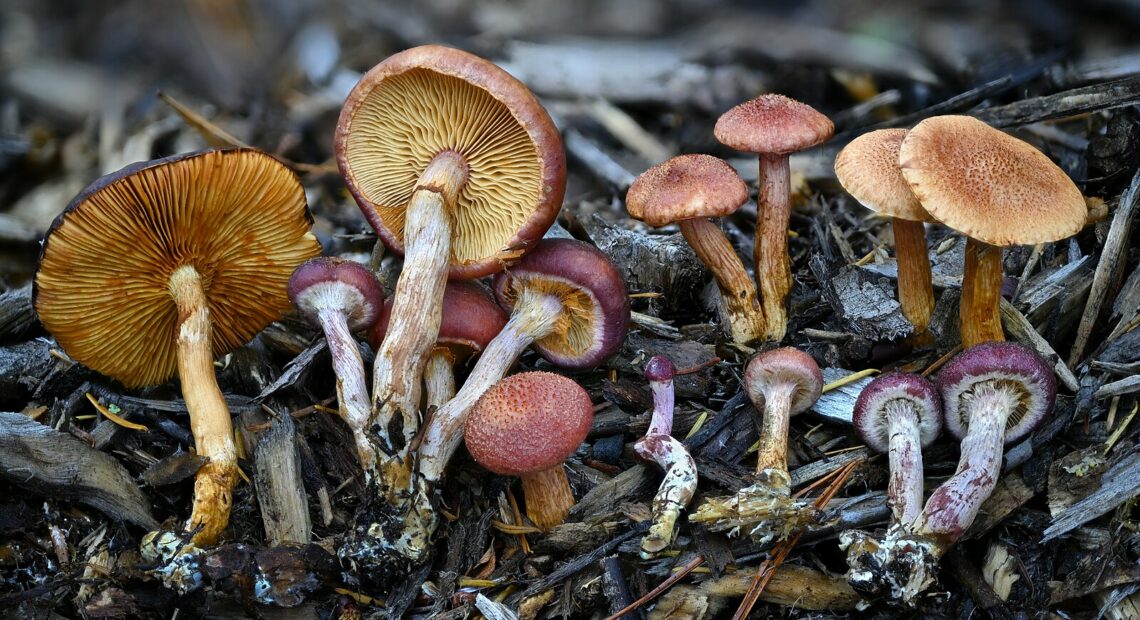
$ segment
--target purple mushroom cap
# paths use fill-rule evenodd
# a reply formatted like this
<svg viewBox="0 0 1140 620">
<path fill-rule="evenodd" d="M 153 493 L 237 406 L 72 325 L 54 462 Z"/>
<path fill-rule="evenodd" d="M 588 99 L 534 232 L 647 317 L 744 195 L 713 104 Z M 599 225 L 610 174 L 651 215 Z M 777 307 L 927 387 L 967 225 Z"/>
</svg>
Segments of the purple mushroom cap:
<svg viewBox="0 0 1140 620">
<path fill-rule="evenodd" d="M 646 364 L 644 370 L 644 375 L 647 380 L 653 382 L 669 381 L 675 377 L 676 369 L 674 365 L 668 357 L 661 355 L 655 355 Z"/>
<path fill-rule="evenodd" d="M 383 304 L 383 291 L 375 275 L 366 267 L 353 261 L 332 257 L 318 257 L 309 260 L 297 267 L 288 283 L 288 296 L 296 308 L 310 320 L 322 309 L 333 307 L 341 310 L 346 315 L 350 330 L 360 330 L 369 327 L 380 314 Z"/>
<path fill-rule="evenodd" d="M 791 347 L 783 347 L 758 354 L 749 363 L 745 371 L 744 381 L 747 392 L 757 408 L 762 409 L 766 390 L 775 383 L 793 382 L 796 387 L 792 400 L 790 415 L 796 415 L 810 408 L 820 397 L 824 383 L 822 373 L 818 365 L 809 354 Z"/>
<path fill-rule="evenodd" d="M 870 382 L 861 392 L 855 403 L 852 422 L 857 433 L 866 445 L 879 452 L 888 452 L 890 438 L 885 405 L 894 401 L 906 401 L 917 415 L 920 446 L 927 447 L 938 437 L 943 423 L 942 402 L 934 385 L 928 380 L 916 374 L 895 372 L 881 376 Z"/>
</svg>

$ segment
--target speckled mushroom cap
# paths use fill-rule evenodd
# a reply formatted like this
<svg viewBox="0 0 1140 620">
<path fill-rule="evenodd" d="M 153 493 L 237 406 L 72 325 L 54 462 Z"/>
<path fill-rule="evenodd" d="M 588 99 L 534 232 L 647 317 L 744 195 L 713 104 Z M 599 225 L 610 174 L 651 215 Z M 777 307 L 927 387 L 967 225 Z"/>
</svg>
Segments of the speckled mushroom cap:
<svg viewBox="0 0 1140 620">
<path fill-rule="evenodd" d="M 758 410 L 763 408 L 766 390 L 775 385 L 790 382 L 795 385 L 790 415 L 796 415 L 810 408 L 820 397 L 824 383 L 822 373 L 818 365 L 810 355 L 792 347 L 782 347 L 758 354 L 750 360 L 745 370 L 744 383 L 750 398 Z"/>
<path fill-rule="evenodd" d="M 447 283 L 442 304 L 441 323 L 437 343 L 451 348 L 454 354 L 481 352 L 506 324 L 507 316 L 483 286 L 473 281 L 452 280 Z M 372 348 L 378 349 L 386 332 L 393 304 L 391 300 L 384 303 L 380 316 L 369 329 L 368 338 Z"/>
<path fill-rule="evenodd" d="M 907 373 L 893 372 L 879 377 L 868 383 L 860 393 L 854 406 L 852 423 L 855 430 L 866 445 L 879 452 L 888 452 L 889 446 L 888 407 L 903 406 L 916 414 L 919 431 L 919 442 L 922 447 L 929 446 L 939 435 L 943 424 L 942 403 L 935 386 L 928 380 L 918 375 Z"/>
<path fill-rule="evenodd" d="M 512 258 L 542 237 L 559 212 L 565 188 L 565 157 L 559 133 L 544 108 L 522 83 L 491 62 L 462 51 L 428 44 L 392 55 L 367 72 L 348 96 L 337 124 L 335 152 L 341 173 L 364 214 L 388 247 L 402 254 L 405 209 L 426 166 L 438 153 L 451 150 L 463 155 L 469 172 L 452 214 L 453 234 L 450 276 L 471 279 L 501 270 L 503 258 Z"/>
<path fill-rule="evenodd" d="M 701 154 L 680 155 L 645 171 L 631 184 L 626 197 L 626 207 L 630 216 L 651 226 L 658 227 L 683 220 L 704 217 L 721 217 L 735 212 L 748 200 L 747 186 L 731 166 L 719 158 Z"/>
<path fill-rule="evenodd" d="M 285 286 L 297 265 L 319 254 L 321 247 L 313 235 L 304 190 L 296 175 L 275 158 L 254 148 L 200 151 L 132 165 L 100 178 L 76 196 L 53 223 L 43 243 L 35 281 L 34 304 L 40 320 L 72 358 L 131 387 L 160 384 L 175 374 L 178 311 L 168 288 L 171 273 L 188 264 L 199 272 L 210 312 L 212 353 L 219 356 L 245 343 L 290 308 Z"/>
<path fill-rule="evenodd" d="M 834 134 L 834 124 L 827 117 L 808 105 L 780 94 L 765 94 L 735 106 L 720 116 L 714 127 L 714 134 L 718 141 L 738 151 L 762 154 L 788 154 L 809 148 L 827 141 Z"/>
<path fill-rule="evenodd" d="M 593 419 L 593 405 L 587 392 L 571 379 L 549 372 L 527 372 L 505 378 L 486 391 L 473 408 L 466 422 L 464 436 L 468 450 L 476 461 L 489 470 L 499 474 L 517 476 L 540 472 L 556 466 L 573 454 L 586 437 Z"/>
<path fill-rule="evenodd" d="M 902 142 L 907 133 L 906 129 L 883 129 L 869 132 L 858 137 L 841 150 L 836 157 L 834 168 L 840 184 L 863 206 L 882 215 L 913 221 L 933 221 L 932 217 L 925 211 L 904 177 L 899 166 L 899 150 Z"/>
<path fill-rule="evenodd" d="M 606 255 L 588 243 L 569 239 L 547 239 L 538 244 L 535 249 L 507 271 L 496 276 L 492 285 L 497 301 L 508 311 L 512 310 L 519 291 L 526 286 L 561 296 L 571 311 L 564 314 L 558 328 L 551 334 L 535 342 L 533 347 L 546 359 L 559 366 L 567 368 L 587 368 L 595 366 L 614 353 L 625 339 L 630 317 L 630 306 L 623 279 Z"/>
<path fill-rule="evenodd" d="M 934 218 L 972 238 L 997 246 L 1026 245 L 1055 241 L 1076 234 L 1086 223 L 1087 209 L 1083 196 L 1067 175 L 1045 155 L 1029 144 L 968 116 L 939 116 L 924 120 L 908 132 L 900 148 L 899 164 L 905 178 L 923 206 Z"/>
<path fill-rule="evenodd" d="M 364 329 L 375 323 L 384 305 L 383 291 L 375 275 L 366 267 L 356 262 L 335 257 L 316 257 L 297 267 L 289 281 L 287 289 L 289 297 L 296 308 L 310 320 L 314 320 L 321 309 L 331 308 L 341 310 L 346 316 L 349 328 L 354 331 Z"/>
<path fill-rule="evenodd" d="M 1056 386 L 1053 370 L 1036 353 L 1022 345 L 1012 342 L 987 342 L 967 349 L 948 362 L 939 373 L 937 383 L 944 405 L 946 429 L 958 439 L 964 439 L 968 429 L 967 409 L 975 391 L 987 384 L 999 384 L 1007 388 L 1015 389 L 1019 397 L 1019 407 L 1008 419 L 1005 438 L 1005 444 L 1014 443 L 1026 437 L 1041 424 L 1051 410 L 1055 400 Z"/>
</svg>

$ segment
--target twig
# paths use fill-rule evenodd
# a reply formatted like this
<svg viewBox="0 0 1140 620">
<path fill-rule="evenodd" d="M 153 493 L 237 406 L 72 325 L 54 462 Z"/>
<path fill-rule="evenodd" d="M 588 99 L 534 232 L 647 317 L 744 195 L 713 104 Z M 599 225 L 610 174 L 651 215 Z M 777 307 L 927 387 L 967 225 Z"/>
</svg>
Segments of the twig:
<svg viewBox="0 0 1140 620">
<path fill-rule="evenodd" d="M 702 555 L 698 555 L 683 566 L 677 571 L 652 590 L 631 604 L 612 615 L 604 619 L 607 620 L 616 620 L 645 604 L 663 593 L 674 584 L 679 581 L 703 563 L 705 559 Z"/>
</svg>

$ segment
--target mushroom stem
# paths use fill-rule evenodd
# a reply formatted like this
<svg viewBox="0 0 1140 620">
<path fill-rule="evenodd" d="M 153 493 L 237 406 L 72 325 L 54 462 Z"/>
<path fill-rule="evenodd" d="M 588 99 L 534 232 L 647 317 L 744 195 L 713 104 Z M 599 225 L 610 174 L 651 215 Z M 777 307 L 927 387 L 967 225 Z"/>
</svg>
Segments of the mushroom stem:
<svg viewBox="0 0 1140 620">
<path fill-rule="evenodd" d="M 423 377 L 425 392 L 425 405 L 428 412 L 437 410 L 454 397 L 456 392 L 456 385 L 453 366 L 454 362 L 454 356 L 449 348 L 442 346 L 437 346 L 432 349 L 425 367 Z M 430 424 L 430 420 L 425 420 L 424 425 Z"/>
<path fill-rule="evenodd" d="M 1009 417 L 1019 406 L 1018 394 L 1010 387 L 994 380 L 975 385 L 972 397 L 960 413 L 968 418 L 968 430 L 961 444 L 961 455 L 956 472 L 933 492 L 918 520 L 916 532 L 934 537 L 943 550 L 956 542 L 973 522 L 983 502 L 990 496 L 1000 476 L 1006 427 Z"/>
<path fill-rule="evenodd" d="M 564 522 L 575 502 L 568 478 L 561 463 L 551 468 L 536 473 L 521 475 L 521 479 L 528 517 L 536 526 L 545 531 L 550 529 Z"/>
<path fill-rule="evenodd" d="M 787 443 L 792 399 L 797 386 L 791 382 L 778 382 L 770 386 L 764 393 L 764 407 L 758 449 L 757 474 L 773 486 L 780 484 L 786 489 L 790 484 L 787 468 Z M 774 480 L 777 475 L 781 480 Z"/>
<path fill-rule="evenodd" d="M 649 380 L 650 387 L 653 394 L 654 409 L 646 436 L 659 435 L 671 435 L 675 402 L 674 382 L 672 377 L 662 380 Z"/>
<path fill-rule="evenodd" d="M 735 343 L 744 344 L 763 339 L 766 331 L 764 314 L 757 299 L 757 290 L 728 239 L 718 227 L 706 218 L 681 220 L 679 227 L 682 234 L 697 256 L 710 270 L 718 285 L 725 308 L 729 334 Z"/>
<path fill-rule="evenodd" d="M 227 525 L 232 503 L 232 492 L 237 476 L 237 459 L 229 410 L 214 373 L 210 315 L 200 275 L 193 266 L 185 265 L 175 270 L 169 280 L 169 290 L 178 309 L 177 362 L 183 395 L 189 415 L 197 453 L 209 460 L 196 473 L 192 510 L 187 529 L 197 530 L 191 541 L 193 545 L 202 546 L 213 544 Z"/>
<path fill-rule="evenodd" d="M 898 283 L 899 299 L 903 314 L 915 327 L 915 338 L 920 340 L 929 336 L 928 327 L 935 303 L 932 282 L 932 276 L 924 227 L 924 223 L 893 217 L 892 224 L 895 240 L 898 271 Z"/>
<path fill-rule="evenodd" d="M 960 311 L 960 328 L 962 347 L 967 348 L 988 341 L 1004 341 L 1004 336 L 1000 316 L 1001 283 L 1003 278 L 1002 257 L 1002 249 L 985 243 L 972 238 L 968 238 L 965 254 L 965 263 L 961 290 Z"/>
<path fill-rule="evenodd" d="M 325 336 L 329 349 L 336 382 L 337 395 L 340 412 L 353 433 L 363 471 L 372 472 L 376 464 L 376 454 L 366 432 L 371 414 L 371 405 L 367 387 L 363 359 L 348 324 L 347 318 L 341 309 L 326 307 L 317 311 L 317 319 Z"/>
<path fill-rule="evenodd" d="M 887 488 L 888 502 L 891 508 L 894 521 L 909 531 L 920 514 L 923 497 L 923 471 L 919 417 L 912 403 L 905 399 L 895 399 L 885 404 L 888 436 L 889 483 Z"/>
<path fill-rule="evenodd" d="M 482 394 L 501 379 L 525 349 L 536 340 L 553 332 L 563 311 L 563 303 L 557 296 L 532 290 L 524 287 L 520 292 L 510 319 L 499 334 L 487 345 L 467 379 L 455 396 L 435 412 L 425 429 L 419 451 L 419 471 L 427 481 L 434 483 L 439 481 L 450 458 L 463 440 L 463 427 L 470 412 Z"/>
<path fill-rule="evenodd" d="M 788 155 L 760 154 L 759 159 L 758 200 L 758 217 L 754 249 L 755 274 L 760 290 L 764 316 L 767 322 L 767 335 L 769 339 L 777 342 L 783 339 L 787 328 L 786 300 L 792 287 L 792 275 L 787 243 L 790 215 L 790 168 Z"/>
</svg>

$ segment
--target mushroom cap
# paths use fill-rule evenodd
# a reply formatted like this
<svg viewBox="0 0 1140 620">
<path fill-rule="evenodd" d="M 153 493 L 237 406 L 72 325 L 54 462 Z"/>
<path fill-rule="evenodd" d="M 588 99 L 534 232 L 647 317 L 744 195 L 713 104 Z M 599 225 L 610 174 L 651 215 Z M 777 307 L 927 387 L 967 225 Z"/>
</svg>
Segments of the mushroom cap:
<svg viewBox="0 0 1140 620">
<path fill-rule="evenodd" d="M 981 383 L 995 382 L 1017 390 L 1020 402 L 1017 410 L 1008 419 L 1004 443 L 1009 444 L 1025 438 L 1042 423 L 1052 408 L 1057 393 L 1053 369 L 1031 349 L 1015 342 L 986 342 L 967 349 L 948 362 L 939 373 L 937 383 L 944 405 L 946 429 L 960 440 L 966 436 L 969 420 L 965 419 L 968 402 L 973 389 Z"/>
<path fill-rule="evenodd" d="M 644 375 L 647 380 L 651 382 L 659 382 L 672 380 L 676 374 L 676 370 L 675 366 L 669 358 L 663 355 L 654 355 L 646 364 L 644 370 Z"/>
<path fill-rule="evenodd" d="M 34 304 L 41 321 L 73 359 L 130 387 L 160 384 L 175 374 L 178 311 L 169 290 L 170 275 L 181 266 L 193 266 L 200 275 L 210 314 L 212 351 L 217 357 L 243 344 L 291 307 L 285 286 L 298 264 L 319 254 L 321 247 L 312 233 L 304 190 L 296 174 L 272 156 L 252 148 L 194 152 L 131 165 L 97 180 L 75 197 L 53 223 L 44 241 L 35 281 Z"/>
<path fill-rule="evenodd" d="M 533 346 L 548 361 L 565 368 L 589 368 L 598 364 L 617 350 L 625 338 L 630 318 L 630 304 L 622 276 L 606 255 L 588 243 L 570 239 L 547 239 L 538 244 L 535 249 L 506 272 L 496 275 L 493 284 L 493 291 L 500 305 L 511 312 L 519 291 L 525 286 L 560 295 L 570 311 L 565 314 L 562 328 L 535 342 Z"/>
<path fill-rule="evenodd" d="M 476 403 L 467 420 L 464 433 L 465 442 L 473 458 L 485 468 L 498 474 L 517 476 L 540 472 L 558 465 L 575 452 L 586 437 L 593 419 L 593 405 L 588 393 L 571 379 L 550 372 L 526 372 L 507 377 L 488 389 Z"/>
<path fill-rule="evenodd" d="M 295 307 L 312 322 L 320 310 L 330 308 L 337 309 L 345 314 L 349 327 L 353 331 L 364 329 L 375 323 L 384 305 L 384 293 L 377 278 L 368 268 L 356 262 L 335 257 L 316 257 L 298 266 L 289 280 L 287 289 L 289 297 Z"/>
<path fill-rule="evenodd" d="M 717 140 L 729 147 L 744 152 L 779 155 L 788 154 L 809 148 L 827 141 L 834 134 L 834 125 L 831 120 L 808 105 L 780 94 L 765 94 L 735 106 L 720 116 L 714 127 L 714 134 Z"/>
<path fill-rule="evenodd" d="M 363 213 L 388 247 L 403 254 L 405 210 L 421 174 L 436 155 L 447 150 L 461 154 L 467 166 L 467 181 L 459 192 L 452 212 L 451 277 L 475 278 L 502 270 L 502 258 L 512 258 L 535 243 L 551 225 L 560 209 L 565 188 L 566 163 L 560 135 L 545 109 L 522 83 L 489 61 L 459 50 L 427 44 L 392 55 L 366 73 L 347 98 L 337 123 L 335 151 L 340 171 Z"/>
<path fill-rule="evenodd" d="M 927 447 L 938 437 L 943 423 L 942 404 L 938 393 L 932 382 L 916 374 L 893 372 L 881 376 L 868 383 L 860 393 L 854 406 L 852 422 L 855 430 L 866 445 L 879 452 L 888 452 L 890 435 L 886 406 L 904 401 L 917 416 L 919 431 L 919 439 L 921 447 Z"/>
<path fill-rule="evenodd" d="M 502 329 L 508 320 L 506 314 L 482 285 L 472 281 L 451 280 L 447 283 L 442 304 L 441 321 L 437 344 L 449 347 L 455 354 L 481 352 Z M 383 340 L 390 318 L 393 305 L 390 299 L 384 304 L 380 315 L 369 330 L 368 337 L 372 348 L 378 349 Z"/>
<path fill-rule="evenodd" d="M 810 355 L 792 347 L 783 347 L 761 353 L 752 358 L 746 367 L 744 379 L 746 390 L 757 409 L 762 409 L 768 390 L 778 385 L 791 383 L 795 386 L 790 414 L 794 416 L 810 408 L 820 397 L 824 383 L 822 373 L 818 365 Z"/>
<path fill-rule="evenodd" d="M 971 117 L 963 116 L 939 116 L 925 119 L 908 132 L 900 148 L 899 162 L 903 175 L 926 211 L 946 225 L 970 237 L 995 246 L 1028 245 L 1059 240 L 1076 234 L 1086 223 L 1087 209 L 1083 196 L 1068 176 L 1044 154 L 1029 144 Z"/>
<path fill-rule="evenodd" d="M 899 166 L 899 149 L 907 133 L 906 129 L 884 129 L 869 132 L 856 138 L 840 151 L 836 157 L 834 168 L 840 184 L 863 206 L 882 215 L 913 221 L 933 221 L 912 191 Z"/>
<path fill-rule="evenodd" d="M 645 171 L 631 184 L 626 197 L 626 207 L 630 216 L 651 226 L 658 227 L 683 220 L 704 217 L 721 217 L 735 212 L 748 200 L 747 186 L 731 166 L 719 158 L 701 154 L 680 155 Z"/>
</svg>

